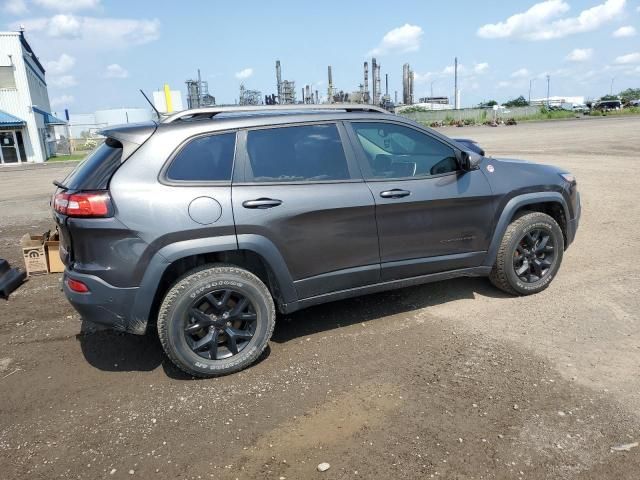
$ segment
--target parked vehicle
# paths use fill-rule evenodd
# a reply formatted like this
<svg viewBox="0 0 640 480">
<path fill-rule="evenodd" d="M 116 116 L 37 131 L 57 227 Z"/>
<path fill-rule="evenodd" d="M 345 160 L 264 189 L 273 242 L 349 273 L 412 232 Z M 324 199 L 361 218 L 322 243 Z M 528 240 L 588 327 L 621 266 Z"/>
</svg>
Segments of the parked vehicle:
<svg viewBox="0 0 640 480">
<path fill-rule="evenodd" d="M 593 108 L 597 110 L 605 111 L 618 110 L 623 108 L 621 100 L 606 100 L 604 101 L 600 101 L 596 102 Z"/>
<path fill-rule="evenodd" d="M 484 157 L 468 138 L 460 143 L 412 121 L 368 105 L 317 105 L 196 109 L 173 114 L 162 121 L 105 129 L 106 140 L 58 186 L 53 198 L 53 214 L 61 233 L 60 254 L 66 266 L 63 283 L 64 293 L 83 318 L 139 335 L 154 323 L 167 356 L 186 373 L 203 377 L 225 374 L 246 368 L 262 354 L 272 333 L 277 311 L 284 313 L 335 300 L 456 277 L 488 276 L 499 289 L 518 296 L 541 292 L 556 276 L 566 248 L 574 240 L 580 216 L 580 201 L 575 178 L 563 169 L 521 161 Z"/>
</svg>

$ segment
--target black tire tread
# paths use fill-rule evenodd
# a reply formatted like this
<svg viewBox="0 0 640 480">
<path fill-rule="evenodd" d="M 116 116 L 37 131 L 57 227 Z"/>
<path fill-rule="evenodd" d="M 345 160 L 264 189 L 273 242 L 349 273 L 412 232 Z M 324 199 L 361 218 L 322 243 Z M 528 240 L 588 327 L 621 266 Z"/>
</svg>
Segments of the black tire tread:
<svg viewBox="0 0 640 480">
<path fill-rule="evenodd" d="M 211 372 L 206 374 L 193 371 L 183 366 L 180 359 L 176 357 L 168 346 L 168 311 L 175 300 L 194 282 L 213 275 L 226 275 L 231 274 L 239 276 L 256 285 L 268 303 L 270 314 L 268 321 L 267 339 L 271 338 L 275 325 L 275 307 L 272 296 L 265 284 L 254 274 L 244 269 L 228 264 L 208 264 L 191 270 L 182 275 L 166 293 L 159 310 L 157 324 L 158 335 L 164 351 L 175 366 L 192 377 L 207 378 L 230 374 L 242 370 L 257 360 L 266 348 L 268 340 L 260 349 L 256 349 L 251 356 L 243 359 L 223 372 Z"/>
<path fill-rule="evenodd" d="M 557 222 L 553 218 L 546 214 L 539 212 L 529 212 L 521 215 L 512 221 L 508 226 L 504 234 L 498 250 L 495 263 L 490 273 L 489 278 L 492 284 L 499 289 L 509 294 L 516 296 L 521 295 L 510 284 L 507 278 L 505 268 L 505 262 L 507 258 L 509 245 L 513 237 L 519 230 L 519 229 L 527 224 L 542 221 L 549 222 L 557 226 Z"/>
</svg>

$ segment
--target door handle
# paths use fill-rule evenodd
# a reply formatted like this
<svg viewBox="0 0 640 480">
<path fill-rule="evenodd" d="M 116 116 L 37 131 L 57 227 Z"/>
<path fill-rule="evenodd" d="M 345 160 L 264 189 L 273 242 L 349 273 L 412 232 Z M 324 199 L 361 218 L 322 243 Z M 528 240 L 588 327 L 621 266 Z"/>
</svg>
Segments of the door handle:
<svg viewBox="0 0 640 480">
<path fill-rule="evenodd" d="M 260 199 L 248 200 L 243 202 L 242 204 L 244 208 L 257 209 L 263 209 L 272 208 L 281 205 L 282 201 L 278 199 L 262 198 L 258 198 Z"/>
<path fill-rule="evenodd" d="M 383 191 L 380 193 L 380 197 L 385 198 L 400 198 L 404 197 L 409 196 L 411 192 L 406 190 L 398 189 L 391 189 L 393 190 Z"/>
</svg>

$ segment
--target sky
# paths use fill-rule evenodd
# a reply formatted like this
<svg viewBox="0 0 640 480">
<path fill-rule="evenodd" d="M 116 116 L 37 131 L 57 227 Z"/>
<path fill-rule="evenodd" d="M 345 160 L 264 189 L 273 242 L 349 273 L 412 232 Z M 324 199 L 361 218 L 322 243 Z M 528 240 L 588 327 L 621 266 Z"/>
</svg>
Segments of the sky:
<svg viewBox="0 0 640 480">
<path fill-rule="evenodd" d="M 168 83 L 172 89 L 181 90 L 186 107 L 185 80 L 196 77 L 199 68 L 218 104 L 237 102 L 240 84 L 267 94 L 276 93 L 275 60 L 281 60 L 283 79 L 295 80 L 298 92 L 307 83 L 326 98 L 328 65 L 332 65 L 335 88 L 348 92 L 355 91 L 363 80 L 363 63 L 374 55 L 380 64 L 383 90 L 385 73 L 389 73 L 390 95 L 402 97 L 402 65 L 408 61 L 415 73 L 415 98 L 433 95 L 454 97 L 453 58 L 458 57 L 461 106 L 470 106 L 492 99 L 502 102 L 521 95 L 538 99 L 547 96 L 546 74 L 550 76 L 550 95 L 597 97 L 613 92 L 640 87 L 640 0 L 546 0 L 542 1 L 454 0 L 436 3 L 423 0 L 298 2 L 289 0 L 265 1 L 183 0 L 179 3 L 163 0 L 0 0 L 0 29 L 17 30 L 22 24 L 27 38 L 45 68 L 53 112 L 67 108 L 74 113 L 85 113 L 106 108 L 147 106 L 138 89 L 151 93 Z"/>
</svg>

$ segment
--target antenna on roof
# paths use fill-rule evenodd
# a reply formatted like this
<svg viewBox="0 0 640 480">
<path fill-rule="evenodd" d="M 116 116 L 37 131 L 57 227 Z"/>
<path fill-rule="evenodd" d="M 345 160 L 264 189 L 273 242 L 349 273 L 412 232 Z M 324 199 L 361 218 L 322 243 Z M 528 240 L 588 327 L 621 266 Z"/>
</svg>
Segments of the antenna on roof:
<svg viewBox="0 0 640 480">
<path fill-rule="evenodd" d="M 155 106 L 150 100 L 147 95 L 146 95 L 142 89 L 139 89 L 140 93 L 142 94 L 145 99 L 150 105 L 157 115 L 159 121 L 161 120 L 162 116 Z"/>
</svg>

